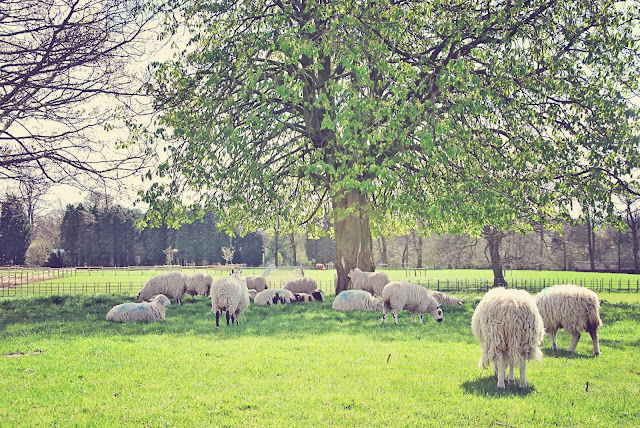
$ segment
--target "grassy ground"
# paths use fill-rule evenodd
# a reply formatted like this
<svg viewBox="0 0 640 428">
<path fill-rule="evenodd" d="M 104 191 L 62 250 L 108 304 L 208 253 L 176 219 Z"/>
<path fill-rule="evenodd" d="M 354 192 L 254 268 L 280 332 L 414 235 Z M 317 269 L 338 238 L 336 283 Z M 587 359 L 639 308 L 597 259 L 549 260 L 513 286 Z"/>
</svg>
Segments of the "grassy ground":
<svg viewBox="0 0 640 428">
<path fill-rule="evenodd" d="M 470 330 L 470 319 L 479 296 L 466 295 L 464 307 L 446 307 L 444 323 L 438 324 L 428 317 L 424 325 L 411 325 L 408 313 L 401 313 L 399 326 L 380 324 L 380 313 L 342 313 L 331 310 L 331 296 L 325 302 L 271 307 L 249 306 L 239 327 L 216 326 L 207 299 L 186 299 L 182 306 L 170 305 L 164 324 L 114 324 L 103 319 L 109 308 L 129 298 L 123 295 L 73 296 L 3 299 L 0 307 L 0 426 L 227 426 L 231 427 L 386 426 L 637 426 L 640 419 L 640 355 L 640 305 L 602 301 L 601 355 L 594 359 L 588 335 L 584 336 L 574 356 L 563 350 L 552 353 L 548 337 L 543 344 L 544 360 L 528 365 L 529 387 L 522 392 L 510 385 L 505 392 L 496 392 L 496 380 L 490 370 L 479 371 L 480 348 Z M 567 349 L 571 337 L 559 332 L 559 347 Z"/>
</svg>

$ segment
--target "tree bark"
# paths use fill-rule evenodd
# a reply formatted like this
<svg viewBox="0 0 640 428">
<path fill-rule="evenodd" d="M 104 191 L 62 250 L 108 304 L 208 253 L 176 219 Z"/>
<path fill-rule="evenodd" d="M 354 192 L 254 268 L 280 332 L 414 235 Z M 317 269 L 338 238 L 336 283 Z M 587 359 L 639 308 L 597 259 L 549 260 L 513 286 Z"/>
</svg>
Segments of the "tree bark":
<svg viewBox="0 0 640 428">
<path fill-rule="evenodd" d="M 340 193 L 333 198 L 334 224 L 336 247 L 336 255 L 335 264 L 338 277 L 335 291 L 336 295 L 349 288 L 348 273 L 354 268 L 359 268 L 363 271 L 374 271 L 372 242 L 369 213 L 370 207 L 368 200 L 359 190 L 347 190 Z"/>
<path fill-rule="evenodd" d="M 388 258 L 387 245 L 386 238 L 383 236 L 380 237 L 382 251 L 381 252 L 381 263 L 388 265 Z"/>
<path fill-rule="evenodd" d="M 482 234 L 488 244 L 491 267 L 494 274 L 494 279 L 493 286 L 496 287 L 500 286 L 507 287 L 507 283 L 503 275 L 502 264 L 500 254 L 500 247 L 504 234 L 492 226 L 484 226 Z"/>
<path fill-rule="evenodd" d="M 298 265 L 297 258 L 297 254 L 295 240 L 295 232 L 291 230 L 290 236 L 289 236 L 292 249 L 292 266 L 296 266 Z"/>
</svg>

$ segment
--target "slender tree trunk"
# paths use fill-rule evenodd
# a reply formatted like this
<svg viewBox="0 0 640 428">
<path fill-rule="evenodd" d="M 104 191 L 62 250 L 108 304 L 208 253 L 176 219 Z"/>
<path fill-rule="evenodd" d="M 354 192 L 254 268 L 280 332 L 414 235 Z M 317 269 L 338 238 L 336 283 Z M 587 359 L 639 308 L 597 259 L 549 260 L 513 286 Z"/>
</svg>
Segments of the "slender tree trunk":
<svg viewBox="0 0 640 428">
<path fill-rule="evenodd" d="M 640 247 L 638 237 L 638 227 L 634 227 L 631 231 L 632 249 L 633 253 L 634 273 L 639 274 L 640 272 L 640 262 L 639 251 Z"/>
<path fill-rule="evenodd" d="M 386 238 L 383 236 L 380 237 L 382 251 L 381 258 L 381 263 L 388 265 L 388 260 L 387 243 Z"/>
<path fill-rule="evenodd" d="M 373 261 L 372 239 L 371 235 L 369 213 L 370 206 L 368 200 L 357 190 L 347 190 L 340 193 L 333 198 L 334 221 L 336 248 L 336 254 L 335 265 L 338 277 L 335 291 L 336 295 L 348 288 L 349 282 L 347 275 L 352 269 L 357 267 L 364 271 L 373 271 L 375 267 Z"/>
<path fill-rule="evenodd" d="M 409 241 L 410 237 L 406 236 L 405 238 L 404 236 L 404 242 L 405 242 L 402 255 L 402 259 L 401 263 L 403 268 L 407 268 L 409 264 L 408 263 Z"/>
<path fill-rule="evenodd" d="M 494 281 L 493 286 L 495 287 L 499 286 L 508 287 L 503 275 L 502 265 L 500 253 L 500 247 L 504 234 L 492 226 L 485 226 L 483 230 L 482 235 L 485 239 L 487 241 L 491 266 L 494 274 Z"/>
<path fill-rule="evenodd" d="M 423 268 L 423 244 L 424 244 L 422 236 L 419 235 L 417 239 L 417 246 L 416 250 L 417 254 L 417 262 L 416 267 L 419 268 Z"/>
<path fill-rule="evenodd" d="M 289 238 L 290 238 L 290 242 L 292 249 L 292 266 L 296 266 L 298 265 L 297 258 L 297 254 L 295 240 L 295 232 L 291 231 Z"/>
<path fill-rule="evenodd" d="M 275 258 L 274 262 L 276 267 L 280 266 L 279 265 L 278 255 L 279 251 L 279 233 L 277 228 L 276 227 L 275 234 L 275 238 L 274 236 L 275 243 L 275 247 L 274 258 Z"/>
<path fill-rule="evenodd" d="M 595 271 L 595 233 L 592 221 L 590 216 L 588 213 L 586 221 L 587 232 L 588 246 L 588 253 L 591 271 Z"/>
</svg>

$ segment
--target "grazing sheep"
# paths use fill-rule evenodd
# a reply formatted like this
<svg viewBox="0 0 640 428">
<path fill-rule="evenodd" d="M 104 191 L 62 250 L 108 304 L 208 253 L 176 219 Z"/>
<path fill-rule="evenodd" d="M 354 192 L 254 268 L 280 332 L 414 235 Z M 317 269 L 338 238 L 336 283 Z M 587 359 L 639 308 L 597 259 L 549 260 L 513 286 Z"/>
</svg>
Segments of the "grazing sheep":
<svg viewBox="0 0 640 428">
<path fill-rule="evenodd" d="M 420 323 L 423 324 L 422 314 L 425 313 L 432 315 L 437 322 L 442 322 L 443 317 L 443 313 L 437 301 L 431 292 L 424 287 L 406 282 L 398 281 L 394 281 L 385 285 L 382 291 L 382 299 L 384 303 L 383 312 L 383 324 L 386 323 L 386 314 L 392 311 L 395 324 L 398 324 L 398 314 L 405 309 L 409 310 L 411 314 L 412 324 L 415 320 L 415 314 L 419 314 Z"/>
<path fill-rule="evenodd" d="M 163 293 L 155 296 L 151 297 L 150 302 L 131 303 L 127 303 L 114 306 L 106 315 L 106 320 L 114 322 L 130 322 L 137 321 L 148 322 L 165 321 L 165 307 L 170 305 L 170 301 Z"/>
<path fill-rule="evenodd" d="M 358 268 L 354 268 L 349 272 L 348 277 L 352 284 L 354 289 L 367 291 L 376 296 L 382 296 L 382 291 L 385 285 L 390 282 L 388 275 L 384 272 L 363 272 Z"/>
<path fill-rule="evenodd" d="M 178 305 L 180 305 L 185 292 L 187 288 L 187 278 L 182 272 L 170 272 L 155 276 L 149 279 L 137 296 L 137 302 L 139 303 L 150 300 L 150 298 L 158 294 L 164 294 L 167 298 L 171 299 L 175 298 Z"/>
<path fill-rule="evenodd" d="M 315 268 L 317 270 L 326 270 L 326 268 L 324 264 L 320 263 L 316 263 Z"/>
<path fill-rule="evenodd" d="M 381 298 L 372 296 L 369 292 L 362 290 L 344 290 L 335 297 L 332 307 L 334 310 L 343 311 L 352 311 L 356 310 L 369 311 L 382 311 L 384 304 Z"/>
<path fill-rule="evenodd" d="M 311 294 L 318 289 L 317 283 L 314 278 L 304 277 L 299 277 L 290 280 L 284 285 L 283 289 L 291 291 L 293 293 L 304 293 Z"/>
<path fill-rule="evenodd" d="M 254 289 L 248 289 L 249 296 L 251 300 L 254 300 L 258 292 Z"/>
<path fill-rule="evenodd" d="M 210 288 L 213 281 L 211 275 L 203 273 L 197 273 L 188 277 L 187 278 L 187 287 L 185 293 L 191 296 L 209 296 Z"/>
<path fill-rule="evenodd" d="M 216 327 L 219 327 L 219 318 L 222 313 L 226 313 L 226 317 L 227 325 L 235 323 L 239 324 L 238 316 L 248 307 L 249 301 L 249 294 L 246 286 L 246 282 L 233 273 L 232 275 L 220 277 L 212 282 L 210 293 L 212 307 L 212 311 L 216 317 Z"/>
<path fill-rule="evenodd" d="M 576 348 L 583 330 L 588 332 L 592 337 L 594 357 L 600 354 L 599 341 L 597 332 L 602 323 L 599 312 L 600 304 L 596 293 L 586 288 L 572 284 L 566 284 L 552 286 L 541 291 L 536 297 L 536 303 L 543 320 L 545 330 L 550 334 L 553 350 L 557 350 L 556 336 L 558 328 L 564 328 L 566 332 L 572 335 L 573 339 L 569 348 L 569 352 L 574 352 Z"/>
<path fill-rule="evenodd" d="M 321 290 L 315 290 L 314 292 L 310 294 L 306 293 L 294 293 L 294 296 L 295 302 L 310 302 L 317 301 L 321 302 L 323 301 L 322 292 Z"/>
<path fill-rule="evenodd" d="M 434 290 L 430 290 L 433 295 L 440 305 L 450 305 L 461 306 L 464 304 L 459 299 L 446 293 Z"/>
<path fill-rule="evenodd" d="M 258 293 L 254 299 L 254 304 L 261 306 L 281 304 L 289 303 L 294 301 L 295 299 L 293 292 L 283 289 L 268 289 Z"/>
<path fill-rule="evenodd" d="M 505 389 L 505 368 L 509 366 L 509 383 L 515 383 L 514 366 L 518 365 L 520 369 L 520 388 L 526 388 L 526 360 L 541 360 L 542 356 L 540 345 L 544 336 L 544 329 L 543 322 L 533 297 L 524 290 L 505 289 L 501 287 L 496 287 L 485 294 L 474 311 L 471 322 L 472 331 L 482 346 L 482 355 L 478 365 L 482 368 L 488 367 L 490 361 L 494 361 L 494 369 L 497 373 L 498 379 L 497 388 Z"/>
<path fill-rule="evenodd" d="M 251 290 L 252 288 L 258 292 L 262 291 L 268 288 L 267 282 L 265 277 L 258 275 L 249 275 L 244 277 L 246 280 L 247 288 Z"/>
</svg>

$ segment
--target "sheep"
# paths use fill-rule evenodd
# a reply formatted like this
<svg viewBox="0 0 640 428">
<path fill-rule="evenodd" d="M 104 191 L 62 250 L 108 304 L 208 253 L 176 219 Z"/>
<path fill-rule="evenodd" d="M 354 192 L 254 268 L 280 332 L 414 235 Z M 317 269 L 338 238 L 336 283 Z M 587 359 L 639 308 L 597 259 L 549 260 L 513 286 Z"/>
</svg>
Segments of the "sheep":
<svg viewBox="0 0 640 428">
<path fill-rule="evenodd" d="M 584 287 L 572 284 L 563 284 L 544 289 L 536 295 L 536 303 L 543 320 L 545 330 L 549 333 L 552 344 L 552 350 L 557 350 L 556 336 L 558 328 L 564 328 L 566 332 L 572 335 L 573 339 L 569 348 L 569 352 L 574 352 L 576 348 L 583 330 L 587 331 L 591 336 L 593 344 L 593 355 L 596 356 L 600 354 L 598 335 L 598 328 L 603 325 L 599 314 L 600 304 L 596 293 Z"/>
<path fill-rule="evenodd" d="M 367 291 L 376 296 L 382 296 L 382 291 L 385 285 L 390 282 L 388 275 L 384 272 L 363 272 L 358 268 L 354 268 L 349 272 L 348 277 L 352 284 L 354 289 Z"/>
<path fill-rule="evenodd" d="M 293 293 L 304 293 L 311 294 L 318 289 L 317 283 L 314 278 L 304 277 L 299 277 L 290 280 L 284 285 L 283 289 L 291 291 Z"/>
<path fill-rule="evenodd" d="M 412 324 L 415 320 L 415 313 L 419 314 L 420 323 L 423 324 L 422 313 L 429 313 L 438 322 L 442 322 L 443 318 L 443 312 L 436 299 L 431 292 L 424 287 L 406 282 L 398 281 L 386 283 L 382 291 L 382 299 L 384 303 L 382 323 L 386 323 L 386 314 L 392 311 L 395 324 L 398 324 L 398 313 L 405 309 L 409 310 L 411 314 Z"/>
<path fill-rule="evenodd" d="M 450 305 L 461 306 L 464 304 L 458 298 L 442 292 L 434 290 L 430 290 L 432 295 L 433 295 L 440 305 Z"/>
<path fill-rule="evenodd" d="M 261 306 L 291 303 L 296 299 L 292 291 L 283 289 L 268 289 L 257 293 L 254 299 L 254 304 Z"/>
<path fill-rule="evenodd" d="M 203 273 L 197 273 L 187 278 L 187 287 L 185 293 L 191 296 L 209 296 L 210 288 L 212 283 L 212 279 L 211 275 Z"/>
<path fill-rule="evenodd" d="M 262 291 L 268 288 L 267 282 L 265 277 L 258 275 L 248 275 L 244 277 L 246 280 L 247 288 L 251 290 L 252 288 L 258 292 Z"/>
<path fill-rule="evenodd" d="M 494 361 L 494 370 L 498 376 L 497 389 L 505 389 L 505 368 L 509 365 L 509 372 L 508 383 L 515 383 L 514 366 L 518 364 L 520 371 L 520 388 L 526 388 L 526 360 L 541 360 L 542 356 L 540 345 L 544 336 L 544 325 L 534 299 L 527 291 L 508 289 L 497 287 L 487 292 L 477 306 L 472 317 L 471 326 L 474 335 L 481 344 L 482 354 L 479 364 L 480 369 L 488 367 L 490 361 Z"/>
<path fill-rule="evenodd" d="M 258 292 L 254 289 L 248 289 L 249 296 L 251 300 L 254 300 Z"/>
<path fill-rule="evenodd" d="M 326 268 L 324 264 L 320 263 L 316 263 L 315 268 L 317 270 L 326 270 Z"/>
<path fill-rule="evenodd" d="M 245 281 L 235 274 L 221 277 L 212 282 L 210 290 L 210 295 L 212 307 L 212 311 L 216 317 L 216 327 L 219 327 L 219 318 L 222 313 L 226 313 L 226 317 L 227 325 L 233 325 L 235 321 L 239 326 L 239 315 L 248 307 L 249 301 L 249 293 Z"/>
<path fill-rule="evenodd" d="M 150 298 L 158 294 L 164 294 L 167 298 L 171 299 L 175 298 L 178 305 L 180 305 L 185 292 L 187 288 L 187 278 L 182 272 L 170 272 L 155 276 L 149 279 L 137 296 L 137 302 L 139 303 L 150 300 Z"/>
<path fill-rule="evenodd" d="M 153 322 L 165 320 L 165 307 L 171 304 L 169 299 L 163 293 L 155 296 L 151 297 L 150 302 L 128 303 L 117 305 L 110 309 L 106 316 L 106 321 L 119 322 L 130 322 L 134 321 Z"/>
<path fill-rule="evenodd" d="M 317 301 L 322 302 L 323 300 L 322 291 L 320 290 L 315 290 L 314 292 L 310 294 L 306 293 L 294 293 L 294 301 L 297 302 L 310 302 Z"/>
<path fill-rule="evenodd" d="M 362 290 L 344 290 L 335 297 L 332 307 L 334 310 L 341 311 L 352 311 L 356 310 L 369 311 L 382 311 L 384 303 L 381 298 L 372 296 L 369 292 Z"/>
</svg>

